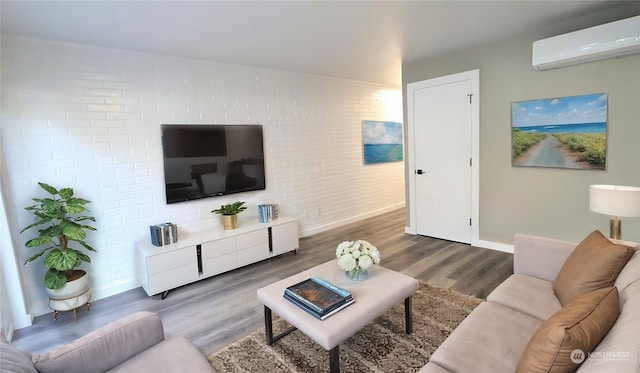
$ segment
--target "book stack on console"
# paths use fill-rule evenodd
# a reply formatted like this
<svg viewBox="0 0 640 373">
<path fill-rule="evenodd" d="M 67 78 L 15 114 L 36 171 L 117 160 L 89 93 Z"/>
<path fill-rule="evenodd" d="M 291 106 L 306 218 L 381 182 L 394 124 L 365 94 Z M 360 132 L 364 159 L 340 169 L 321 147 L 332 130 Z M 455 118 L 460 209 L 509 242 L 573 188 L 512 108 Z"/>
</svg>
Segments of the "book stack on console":
<svg viewBox="0 0 640 373">
<path fill-rule="evenodd" d="M 177 242 L 178 238 L 177 225 L 169 222 L 166 223 L 155 225 L 150 226 L 150 230 L 151 240 L 152 244 L 156 246 L 162 246 Z"/>
<path fill-rule="evenodd" d="M 260 223 L 265 223 L 269 222 L 278 218 L 278 204 L 262 204 L 258 206 L 258 214 Z"/>
<path fill-rule="evenodd" d="M 291 286 L 285 289 L 283 297 L 288 300 L 318 319 L 323 320 L 354 303 L 355 301 L 349 291 L 338 287 L 318 277 L 313 277 Z"/>
</svg>

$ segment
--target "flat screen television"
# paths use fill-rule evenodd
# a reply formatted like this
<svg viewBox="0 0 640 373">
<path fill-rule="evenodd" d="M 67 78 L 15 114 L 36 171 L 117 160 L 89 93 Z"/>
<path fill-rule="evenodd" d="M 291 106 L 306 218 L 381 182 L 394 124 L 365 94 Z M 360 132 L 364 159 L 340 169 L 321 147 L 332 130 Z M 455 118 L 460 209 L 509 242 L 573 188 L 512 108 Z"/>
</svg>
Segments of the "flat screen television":
<svg viewBox="0 0 640 373">
<path fill-rule="evenodd" d="M 261 190 L 265 189 L 265 174 L 262 125 L 191 125 L 161 124 L 166 198 L 168 204 L 249 191 Z"/>
</svg>

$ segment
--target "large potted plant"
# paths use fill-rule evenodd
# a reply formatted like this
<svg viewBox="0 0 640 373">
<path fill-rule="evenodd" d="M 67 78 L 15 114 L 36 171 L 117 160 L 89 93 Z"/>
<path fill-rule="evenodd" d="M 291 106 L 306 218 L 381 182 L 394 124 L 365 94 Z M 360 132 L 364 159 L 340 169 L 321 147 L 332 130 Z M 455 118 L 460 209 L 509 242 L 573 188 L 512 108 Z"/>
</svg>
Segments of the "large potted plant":
<svg viewBox="0 0 640 373">
<path fill-rule="evenodd" d="M 230 204 L 223 205 L 218 209 L 213 210 L 210 212 L 221 215 L 221 221 L 224 229 L 227 230 L 235 229 L 238 223 L 237 218 L 237 214 L 247 209 L 244 205 L 245 201 L 237 201 L 237 202 Z"/>
<path fill-rule="evenodd" d="M 44 264 L 48 269 L 44 276 L 44 284 L 48 291 L 50 299 L 66 300 L 87 293 L 89 289 L 89 279 L 85 271 L 77 268 L 84 262 L 91 262 L 90 258 L 82 249 L 95 252 L 95 249 L 86 243 L 87 231 L 96 231 L 94 227 L 85 224 L 84 222 L 91 221 L 95 222 L 95 218 L 84 214 L 88 211 L 85 207 L 90 201 L 75 196 L 72 188 L 57 189 L 45 183 L 39 182 L 39 186 L 52 196 L 47 198 L 32 198 L 37 203 L 24 209 L 32 211 L 36 218 L 35 222 L 22 229 L 21 233 L 36 227 L 38 235 L 24 243 L 27 248 L 45 247 L 26 260 L 25 265 L 39 258 L 44 255 Z"/>
</svg>

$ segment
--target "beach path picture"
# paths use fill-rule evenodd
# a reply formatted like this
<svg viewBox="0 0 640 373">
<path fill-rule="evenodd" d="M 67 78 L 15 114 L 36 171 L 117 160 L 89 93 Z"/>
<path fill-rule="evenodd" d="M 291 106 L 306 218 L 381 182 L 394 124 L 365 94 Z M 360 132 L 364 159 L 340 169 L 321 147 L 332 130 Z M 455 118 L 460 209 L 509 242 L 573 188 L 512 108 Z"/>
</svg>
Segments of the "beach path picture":
<svg viewBox="0 0 640 373">
<path fill-rule="evenodd" d="M 606 156 L 607 116 L 608 98 L 607 94 L 601 93 L 557 98 L 533 100 L 512 103 L 512 166 L 546 167 L 576 169 L 606 169 Z"/>
<path fill-rule="evenodd" d="M 403 150 L 402 123 L 397 122 L 377 121 L 370 121 L 366 120 L 362 122 L 364 164 L 374 164 L 388 162 L 395 162 L 403 160 Z"/>
</svg>

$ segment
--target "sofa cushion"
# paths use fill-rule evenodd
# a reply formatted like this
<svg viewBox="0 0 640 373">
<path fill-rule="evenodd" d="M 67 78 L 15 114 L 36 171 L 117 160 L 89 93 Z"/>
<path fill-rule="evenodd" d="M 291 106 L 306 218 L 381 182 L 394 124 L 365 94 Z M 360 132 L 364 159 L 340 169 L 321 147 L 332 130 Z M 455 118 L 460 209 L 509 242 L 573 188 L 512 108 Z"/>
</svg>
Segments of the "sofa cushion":
<svg viewBox="0 0 640 373">
<path fill-rule="evenodd" d="M 38 371 L 42 373 L 71 373 L 104 372 L 125 361 L 152 346 L 164 340 L 164 333 L 162 323 L 156 314 L 144 311 L 121 318 L 82 337 L 73 342 L 43 354 L 34 354 L 32 360 Z"/>
<path fill-rule="evenodd" d="M 37 373 L 37 372 L 30 358 L 30 354 L 24 353 L 5 340 L 3 333 L 0 337 L 0 372 L 23 373 Z"/>
<path fill-rule="evenodd" d="M 433 354 L 430 359 L 431 363 L 451 372 L 474 372 L 513 373 L 524 350 L 531 336 L 542 322 L 538 319 L 516 311 L 503 305 L 492 302 L 483 302 L 469 314 Z M 431 367 L 429 371 L 437 367 Z"/>
<path fill-rule="evenodd" d="M 613 286 L 617 277 L 634 253 L 634 249 L 628 246 L 613 243 L 598 231 L 594 231 L 581 242 L 566 260 L 553 283 L 553 290 L 563 306 L 580 296 L 594 290 Z"/>
<path fill-rule="evenodd" d="M 514 273 L 524 274 L 552 282 L 556 278 L 559 271 L 563 264 L 576 247 L 577 243 L 568 241 L 517 233 L 514 237 Z"/>
<path fill-rule="evenodd" d="M 589 356 L 587 360 L 582 364 L 579 370 L 580 373 L 637 373 L 640 366 L 640 281 L 637 281 L 627 287 L 619 293 L 621 308 L 620 315 L 608 333 Z"/>
<path fill-rule="evenodd" d="M 517 366 L 516 373 L 555 372 L 573 372 L 577 370 L 581 361 L 576 362 L 571 359 L 575 357 L 574 350 L 581 350 L 582 357 L 591 352 L 609 330 L 620 313 L 620 306 L 617 288 L 612 287 L 593 291 L 577 298 L 552 316 L 537 329 L 531 338 Z"/>
<path fill-rule="evenodd" d="M 631 284 L 639 280 L 640 280 L 640 250 L 636 250 L 635 254 L 632 257 L 620 273 L 618 277 L 615 282 L 615 286 L 617 287 L 619 292 L 621 292 L 627 287 Z"/>
<path fill-rule="evenodd" d="M 212 372 L 216 372 L 204 356 L 190 341 L 183 337 L 174 337 L 166 339 L 162 342 L 137 355 L 111 370 L 108 372 Z"/>
<path fill-rule="evenodd" d="M 496 302 L 504 305 L 543 321 L 547 319 L 562 307 L 558 299 L 553 293 L 552 282 L 526 275 L 516 273 L 508 278 L 489 294 L 487 300 L 491 302 Z"/>
</svg>

